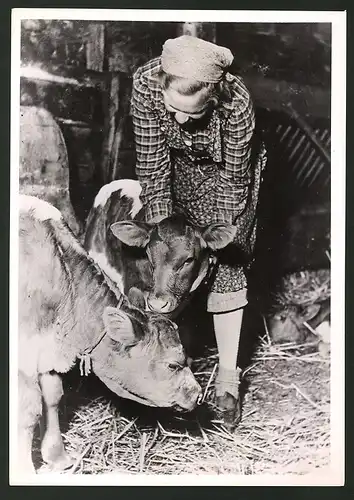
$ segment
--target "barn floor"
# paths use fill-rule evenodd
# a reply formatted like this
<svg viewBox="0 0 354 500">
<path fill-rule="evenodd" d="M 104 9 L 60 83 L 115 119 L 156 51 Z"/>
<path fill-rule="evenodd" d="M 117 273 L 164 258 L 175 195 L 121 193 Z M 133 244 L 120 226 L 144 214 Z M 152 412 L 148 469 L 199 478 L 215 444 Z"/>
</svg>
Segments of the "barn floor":
<svg viewBox="0 0 354 500">
<path fill-rule="evenodd" d="M 64 380 L 67 387 L 61 418 L 64 440 L 67 449 L 74 459 L 74 466 L 64 474 L 98 474 L 115 472 L 174 475 L 185 474 L 235 474 L 250 475 L 273 474 L 291 474 L 300 475 L 324 471 L 330 463 L 330 373 L 329 354 L 324 355 L 311 348 L 288 344 L 274 346 L 265 339 L 260 341 L 251 362 L 245 370 L 243 419 L 234 434 L 230 434 L 217 422 L 211 420 L 213 381 L 217 360 L 215 347 L 209 347 L 204 356 L 194 361 L 194 369 L 196 376 L 204 391 L 204 404 L 191 414 L 182 417 L 163 410 L 150 409 L 115 397 L 93 376 L 85 380 L 79 378 L 75 371 Z M 38 448 L 34 451 L 37 467 L 41 466 Z M 47 469 L 42 465 L 40 472 L 45 473 Z"/>
</svg>

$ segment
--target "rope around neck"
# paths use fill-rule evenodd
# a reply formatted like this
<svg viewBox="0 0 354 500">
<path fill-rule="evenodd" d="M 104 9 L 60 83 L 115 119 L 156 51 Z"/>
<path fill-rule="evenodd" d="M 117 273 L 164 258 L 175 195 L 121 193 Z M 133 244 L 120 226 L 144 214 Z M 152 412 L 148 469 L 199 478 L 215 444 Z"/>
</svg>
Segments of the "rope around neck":
<svg viewBox="0 0 354 500">
<path fill-rule="evenodd" d="M 88 376 L 92 371 L 92 353 L 94 349 L 98 346 L 103 339 L 107 333 L 105 328 L 98 336 L 95 342 L 92 346 L 86 348 L 78 357 L 80 360 L 79 369 L 80 367 L 80 376 Z M 116 307 L 118 310 L 123 303 L 124 299 L 123 293 L 118 300 Z"/>
</svg>

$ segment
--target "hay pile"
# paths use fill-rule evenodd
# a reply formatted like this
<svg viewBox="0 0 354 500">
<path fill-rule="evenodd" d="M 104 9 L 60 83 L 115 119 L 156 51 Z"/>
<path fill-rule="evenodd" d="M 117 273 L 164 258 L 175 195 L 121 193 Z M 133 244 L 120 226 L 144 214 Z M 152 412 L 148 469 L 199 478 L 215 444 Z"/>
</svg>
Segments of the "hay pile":
<svg viewBox="0 0 354 500">
<path fill-rule="evenodd" d="M 284 276 L 273 295 L 275 307 L 284 308 L 294 305 L 295 306 L 305 306 L 325 301 L 330 298 L 331 291 L 330 280 L 330 269 L 321 269 L 319 270 L 306 270 L 290 274 Z"/>
<path fill-rule="evenodd" d="M 64 474 L 96 474 L 116 472 L 136 474 L 249 474 L 304 474 L 314 472 L 330 464 L 330 442 L 329 359 L 321 358 L 318 353 L 308 354 L 304 346 L 292 344 L 274 346 L 268 341 L 262 340 L 251 365 L 245 370 L 244 385 L 246 389 L 242 421 L 234 434 L 230 434 L 219 422 L 211 420 L 214 375 L 216 370 L 217 356 L 215 349 L 209 349 L 205 357 L 195 360 L 194 369 L 196 376 L 204 391 L 204 404 L 190 415 L 173 415 L 166 411 L 150 409 L 135 405 L 132 414 L 128 408 L 129 402 L 119 399 L 112 402 L 112 394 L 108 393 L 90 400 L 90 396 L 73 391 L 75 401 L 64 437 L 64 442 L 69 453 L 76 458 L 75 465 Z"/>
</svg>

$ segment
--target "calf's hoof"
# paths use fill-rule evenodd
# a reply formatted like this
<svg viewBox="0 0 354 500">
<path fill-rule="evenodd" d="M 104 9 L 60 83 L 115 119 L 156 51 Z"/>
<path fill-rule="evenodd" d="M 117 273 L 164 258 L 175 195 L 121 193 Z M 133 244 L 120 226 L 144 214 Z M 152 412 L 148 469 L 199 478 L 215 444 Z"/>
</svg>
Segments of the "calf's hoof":
<svg viewBox="0 0 354 500">
<path fill-rule="evenodd" d="M 215 382 L 215 401 L 216 411 L 215 409 L 216 416 L 229 431 L 233 431 L 239 423 L 241 419 L 241 401 L 239 393 L 239 389 L 241 369 L 236 367 L 236 370 L 227 370 L 220 367 Z"/>
<path fill-rule="evenodd" d="M 47 462 L 51 470 L 56 471 L 63 471 L 72 467 L 74 463 L 74 461 L 65 451 L 61 456 L 56 459 L 55 461 Z"/>
<path fill-rule="evenodd" d="M 74 461 L 66 452 L 62 443 L 54 445 L 42 447 L 42 456 L 43 460 L 48 466 L 51 470 L 56 471 L 61 471 L 65 470 L 69 468 L 73 465 Z"/>
</svg>

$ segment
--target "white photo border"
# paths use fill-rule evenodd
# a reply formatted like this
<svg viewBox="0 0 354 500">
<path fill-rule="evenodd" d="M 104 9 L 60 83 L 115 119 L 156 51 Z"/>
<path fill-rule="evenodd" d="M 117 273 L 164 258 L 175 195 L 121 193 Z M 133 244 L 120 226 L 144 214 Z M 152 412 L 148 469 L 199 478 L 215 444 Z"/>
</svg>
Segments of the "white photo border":
<svg viewBox="0 0 354 500">
<path fill-rule="evenodd" d="M 190 485 L 231 486 L 279 485 L 294 486 L 342 486 L 344 482 L 344 398 L 345 342 L 344 319 L 345 279 L 345 229 L 346 155 L 345 151 L 346 135 L 346 11 L 311 11 L 183 10 L 117 9 L 33 9 L 12 9 L 11 88 L 11 133 L 10 178 L 10 328 L 9 342 L 10 370 L 9 376 L 10 384 L 10 485 L 56 485 L 60 486 L 75 485 L 96 486 L 155 485 L 186 486 Z M 19 117 L 20 95 L 20 47 L 21 21 L 29 19 L 49 19 L 115 21 L 216 22 L 223 22 L 322 23 L 332 23 L 331 103 L 331 162 L 334 167 L 331 172 L 331 329 L 336 339 L 331 344 L 331 465 L 328 469 L 302 476 L 286 475 L 260 475 L 256 476 L 228 475 L 186 475 L 180 476 L 113 474 L 91 475 L 64 475 L 49 473 L 26 478 L 17 476 L 14 464 L 14 454 L 17 438 L 17 366 L 18 262 L 18 204 L 19 182 Z"/>
</svg>

